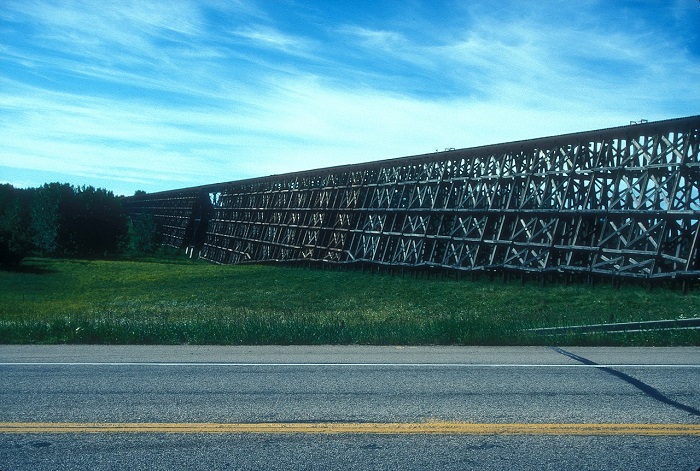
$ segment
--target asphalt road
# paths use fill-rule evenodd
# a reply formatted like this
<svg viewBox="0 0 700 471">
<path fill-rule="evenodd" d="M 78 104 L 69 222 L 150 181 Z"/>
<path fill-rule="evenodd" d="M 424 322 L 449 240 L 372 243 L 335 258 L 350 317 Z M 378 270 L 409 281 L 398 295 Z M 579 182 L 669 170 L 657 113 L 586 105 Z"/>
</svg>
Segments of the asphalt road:
<svg viewBox="0 0 700 471">
<path fill-rule="evenodd" d="M 0 470 L 23 469 L 540 469 L 665 469 L 698 470 L 700 461 L 700 348 L 607 349 L 603 348 L 297 347 L 192 347 L 0 346 Z M 694 428 L 676 435 L 660 427 L 655 437 L 638 430 L 600 434 L 582 431 L 579 424 L 655 424 L 673 428 L 685 423 Z M 210 424 L 262 424 L 282 427 L 299 426 L 298 433 L 253 433 L 237 428 L 214 434 Z M 516 426 L 515 432 L 471 432 L 472 424 Z M 446 423 L 462 426 L 454 432 L 427 433 L 420 426 Z M 405 434 L 390 428 L 396 423 L 419 427 L 417 433 Z M 573 431 L 553 432 L 545 424 L 573 424 Z M 144 430 L 144 424 L 181 427 L 176 434 L 160 428 Z M 344 432 L 336 427 L 361 423 L 360 432 Z M 131 424 L 132 432 L 113 432 L 117 424 Z M 7 432 L 18 423 L 37 430 Z M 328 427 L 327 434 L 313 431 L 320 423 Z M 75 424 L 76 430 L 65 432 L 65 424 Z M 102 430 L 88 428 L 99 423 Z"/>
</svg>

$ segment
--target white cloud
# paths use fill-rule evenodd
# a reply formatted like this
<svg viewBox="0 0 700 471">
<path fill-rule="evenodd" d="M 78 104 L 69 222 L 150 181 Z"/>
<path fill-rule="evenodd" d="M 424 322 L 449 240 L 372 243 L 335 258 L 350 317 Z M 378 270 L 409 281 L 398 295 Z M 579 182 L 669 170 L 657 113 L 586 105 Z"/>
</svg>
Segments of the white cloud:
<svg viewBox="0 0 700 471">
<path fill-rule="evenodd" d="M 635 118 L 660 119 L 695 113 L 700 103 L 700 60 L 687 48 L 676 47 L 682 40 L 648 35 L 650 24 L 613 31 L 605 18 L 592 18 L 593 2 L 577 4 L 582 13 L 578 17 L 543 4 L 497 15 L 468 9 L 463 21 L 452 18 L 450 29 L 434 25 L 419 37 L 414 34 L 416 28 L 394 21 L 380 28 L 343 19 L 320 29 L 336 34 L 330 42 L 281 24 L 261 3 L 208 1 L 204 7 L 195 2 L 111 2 L 101 3 L 10 0 L 0 13 L 10 31 L 26 21 L 33 28 L 26 44 L 14 42 L 0 47 L 0 59 L 23 73 L 14 76 L 0 72 L 0 166 L 108 179 L 151 191 L 423 153 L 624 124 Z M 226 18 L 212 26 L 206 15 Z"/>
<path fill-rule="evenodd" d="M 271 27 L 259 26 L 242 28 L 232 31 L 232 34 L 248 42 L 261 47 L 275 50 L 289 54 L 303 56 L 311 56 L 310 52 L 315 48 L 315 43 L 305 38 L 284 33 Z"/>
</svg>

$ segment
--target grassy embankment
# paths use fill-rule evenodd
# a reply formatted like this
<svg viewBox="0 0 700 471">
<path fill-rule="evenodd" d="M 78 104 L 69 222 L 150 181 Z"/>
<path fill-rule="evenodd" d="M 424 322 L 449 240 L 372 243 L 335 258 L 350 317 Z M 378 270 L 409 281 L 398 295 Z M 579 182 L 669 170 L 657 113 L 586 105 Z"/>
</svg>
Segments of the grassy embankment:
<svg viewBox="0 0 700 471">
<path fill-rule="evenodd" d="M 460 280 L 390 276 L 350 271 L 319 270 L 272 266 L 218 266 L 184 260 L 162 261 L 93 261 L 32 259 L 25 262 L 25 270 L 0 273 L 0 343 L 205 344 L 385 344 L 542 345 L 553 344 L 622 345 L 700 345 L 700 331 L 674 331 L 654 333 L 573 335 L 554 339 L 523 332 L 526 328 L 695 317 L 700 311 L 700 291 L 687 292 L 658 288 L 651 291 L 634 286 L 545 285 L 514 282 Z"/>
</svg>

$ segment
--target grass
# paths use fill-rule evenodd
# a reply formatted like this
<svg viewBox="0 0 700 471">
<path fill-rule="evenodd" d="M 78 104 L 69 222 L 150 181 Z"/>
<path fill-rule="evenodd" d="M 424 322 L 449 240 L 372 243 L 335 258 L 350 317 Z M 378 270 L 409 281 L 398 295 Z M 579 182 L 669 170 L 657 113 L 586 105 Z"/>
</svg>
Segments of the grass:
<svg viewBox="0 0 700 471">
<path fill-rule="evenodd" d="M 308 269 L 274 266 L 219 266 L 185 260 L 97 261 L 55 259 L 29 259 L 20 271 L 0 272 L 0 343 L 199 344 L 356 344 L 521 345 L 554 344 L 619 345 L 700 345 L 700 330 L 645 333 L 606 333 L 549 338 L 525 332 L 525 328 L 696 317 L 700 309 L 700 293 L 658 288 L 652 291 L 636 286 L 545 285 L 482 280 L 478 281 L 390 276 L 350 271 Z"/>
</svg>

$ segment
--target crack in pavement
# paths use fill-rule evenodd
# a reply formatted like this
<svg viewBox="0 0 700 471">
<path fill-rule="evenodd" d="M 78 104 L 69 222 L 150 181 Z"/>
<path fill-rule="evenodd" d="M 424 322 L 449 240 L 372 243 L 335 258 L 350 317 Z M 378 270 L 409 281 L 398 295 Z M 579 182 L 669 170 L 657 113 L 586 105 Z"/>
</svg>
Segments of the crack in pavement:
<svg viewBox="0 0 700 471">
<path fill-rule="evenodd" d="M 562 349 L 558 347 L 549 347 L 554 351 L 586 365 L 599 366 L 599 369 L 620 379 L 635 387 L 651 398 L 655 400 L 695 416 L 700 416 L 700 410 L 690 406 L 681 403 L 669 398 L 653 387 L 633 377 L 622 372 L 606 366 L 602 366 L 588 359 Z"/>
</svg>

